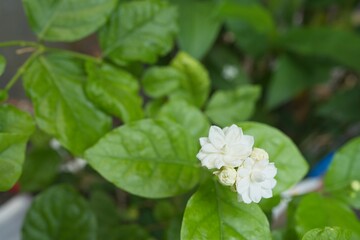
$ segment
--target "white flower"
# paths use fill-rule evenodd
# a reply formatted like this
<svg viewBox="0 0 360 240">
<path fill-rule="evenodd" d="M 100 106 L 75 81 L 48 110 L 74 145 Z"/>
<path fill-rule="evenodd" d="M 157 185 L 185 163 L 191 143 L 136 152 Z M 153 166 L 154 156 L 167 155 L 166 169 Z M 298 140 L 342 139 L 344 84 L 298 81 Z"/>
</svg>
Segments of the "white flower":
<svg viewBox="0 0 360 240">
<path fill-rule="evenodd" d="M 257 161 L 249 157 L 244 162 L 242 166 L 238 168 L 237 172 L 236 189 L 238 193 L 238 197 L 239 201 L 244 201 L 245 203 L 249 203 L 253 202 L 257 203 L 263 198 L 268 198 L 272 197 L 272 190 L 276 184 L 276 180 L 274 178 L 277 172 L 277 170 L 274 163 L 269 163 L 268 159 Z"/>
<path fill-rule="evenodd" d="M 234 168 L 230 167 L 222 167 L 220 171 L 215 171 L 214 174 L 218 176 L 219 180 L 220 183 L 226 186 L 230 186 L 234 185 L 235 182 L 237 177 L 237 172 Z"/>
<path fill-rule="evenodd" d="M 251 153 L 254 142 L 254 138 L 248 135 L 244 135 L 241 128 L 233 124 L 232 126 L 222 129 L 216 126 L 211 126 L 209 132 L 209 136 L 207 139 L 206 137 L 200 138 L 200 143 L 202 147 L 196 157 L 201 161 L 202 165 L 210 169 L 216 168 L 219 169 L 224 166 L 231 167 L 236 167 L 240 166 L 243 162 Z"/>
<path fill-rule="evenodd" d="M 259 148 L 254 148 L 250 156 L 250 158 L 254 159 L 255 161 L 268 160 L 269 160 L 269 156 L 267 152 L 263 149 Z"/>
</svg>

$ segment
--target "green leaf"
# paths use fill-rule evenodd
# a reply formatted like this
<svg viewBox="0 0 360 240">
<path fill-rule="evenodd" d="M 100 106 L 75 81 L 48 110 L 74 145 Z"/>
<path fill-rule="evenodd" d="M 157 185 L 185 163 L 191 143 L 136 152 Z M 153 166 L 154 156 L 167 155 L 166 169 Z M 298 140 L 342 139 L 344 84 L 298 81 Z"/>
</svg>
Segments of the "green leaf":
<svg viewBox="0 0 360 240">
<path fill-rule="evenodd" d="M 202 64 L 196 60 L 186 53 L 180 51 L 176 56 L 171 62 L 171 66 L 183 73 L 187 76 L 181 80 L 180 86 L 177 91 L 173 92 L 171 95 L 172 98 L 179 99 L 183 99 L 196 106 L 200 107 L 204 104 L 208 97 L 210 89 L 210 81 L 208 73 Z"/>
<path fill-rule="evenodd" d="M 328 80 L 330 72 L 330 67 L 326 65 L 315 62 L 305 58 L 301 59 L 292 58 L 286 55 L 282 55 L 278 60 L 277 65 L 270 83 L 268 91 L 266 105 L 271 109 L 276 107 L 288 101 L 307 88 L 324 81 Z"/>
<path fill-rule="evenodd" d="M 217 11 L 218 9 L 216 3 L 209 1 L 192 1 L 188 0 L 186 1 L 182 0 L 180 1 L 176 1 L 179 9 L 179 32 L 178 39 L 179 45 L 181 50 L 187 52 L 195 58 L 200 59 L 205 55 L 216 39 L 217 36 L 220 29 L 222 20 L 217 15 Z"/>
<path fill-rule="evenodd" d="M 259 86 L 242 86 L 232 90 L 220 90 L 216 91 L 210 99 L 205 111 L 206 115 L 216 124 L 223 127 L 231 125 L 231 124 L 249 119 L 252 115 L 255 109 L 256 102 L 260 96 L 261 90 Z"/>
<path fill-rule="evenodd" d="M 22 174 L 19 182 L 23 191 L 38 191 L 43 189 L 51 185 L 55 179 L 59 170 L 61 159 L 58 153 L 53 150 L 49 148 L 40 148 L 32 151 L 27 155 L 26 160 L 24 164 L 24 170 Z"/>
<path fill-rule="evenodd" d="M 51 41 L 73 41 L 78 40 L 92 33 L 105 23 L 109 15 L 115 6 L 117 1 L 115 0 L 59 0 L 57 1 L 41 0 L 34 1 L 30 0 L 22 0 L 29 23 L 32 29 L 40 39 Z"/>
<path fill-rule="evenodd" d="M 339 64 L 346 66 L 360 72 L 360 60 L 358 56 L 360 55 L 360 35 L 354 33 L 336 29 L 316 27 L 318 28 L 302 28 L 294 29 L 282 37 L 279 44 L 284 48 L 290 51 L 306 56 L 316 56 L 325 58 L 336 62 Z"/>
<path fill-rule="evenodd" d="M 128 240 L 154 240 L 150 236 L 145 229 L 138 225 L 134 224 L 129 224 L 131 225 L 125 225 L 118 227 L 117 232 L 117 238 L 115 239 Z"/>
<path fill-rule="evenodd" d="M 71 151 L 74 155 L 82 155 L 85 149 L 91 146 L 103 135 L 109 130 L 111 122 L 111 118 L 107 116 L 96 108 L 85 96 L 83 89 L 86 77 L 82 67 L 82 63 L 68 57 L 61 55 L 51 55 L 47 56 L 42 56 L 33 61 L 23 76 L 24 82 L 24 86 L 34 105 L 35 115 L 37 123 L 40 129 L 53 136 L 65 147 Z"/>
<path fill-rule="evenodd" d="M 324 228 L 319 228 L 313 229 L 307 232 L 302 239 L 303 240 L 350 240 L 352 235 L 351 231 L 339 228 L 340 227 L 326 227 Z"/>
<path fill-rule="evenodd" d="M 138 93 L 139 91 L 139 85 L 136 79 L 129 73 L 125 71 L 106 64 L 99 66 L 91 62 L 87 63 L 88 81 L 86 85 L 86 93 L 90 100 L 94 102 L 97 106 L 106 112 L 123 120 L 125 123 L 143 118 L 142 104 L 142 100 Z"/>
<path fill-rule="evenodd" d="M 146 94 L 151 97 L 156 98 L 162 97 L 168 95 L 176 90 L 179 86 L 182 81 L 185 81 L 186 75 L 174 68 L 169 66 L 163 67 L 159 67 L 155 66 L 150 68 L 146 71 L 142 80 L 143 87 Z"/>
<path fill-rule="evenodd" d="M 0 76 L 4 73 L 6 65 L 6 58 L 5 60 L 4 56 L 0 55 Z"/>
<path fill-rule="evenodd" d="M 181 232 L 181 240 L 204 239 L 260 239 L 271 239 L 269 224 L 265 215 L 259 207 L 255 204 L 248 204 L 237 202 L 237 194 L 213 180 L 211 180 L 204 183 L 194 195 L 190 199 L 187 204 L 184 215 Z"/>
<path fill-rule="evenodd" d="M 273 195 L 277 195 L 293 186 L 303 178 L 307 172 L 308 168 L 308 164 L 307 163 L 292 140 L 279 130 L 264 124 L 252 122 L 245 122 L 238 124 L 243 130 L 245 135 L 246 134 L 254 136 L 255 140 L 254 146 L 265 149 L 269 154 L 271 162 L 274 162 L 278 171 L 276 177 L 277 183 L 273 191 Z"/>
<path fill-rule="evenodd" d="M 210 128 L 210 124 L 207 118 L 200 110 L 188 103 L 184 101 L 178 100 L 180 101 L 171 101 L 164 105 L 158 113 L 158 117 L 167 119 L 175 122 L 184 127 L 195 139 L 199 139 L 202 136 L 206 136 Z"/>
<path fill-rule="evenodd" d="M 344 204 L 334 199 L 328 198 L 323 197 L 316 193 L 312 193 L 303 197 L 295 213 L 296 229 L 297 232 L 300 237 L 310 230 L 317 228 L 323 228 L 327 226 L 336 226 L 344 229 L 353 231 L 356 235 L 360 236 L 360 224 L 357 219 L 356 215 Z"/>
<path fill-rule="evenodd" d="M 163 105 L 165 104 L 166 100 L 167 99 L 162 98 L 158 98 L 160 99 L 155 99 L 150 101 L 146 104 L 145 109 L 146 116 L 151 118 L 155 118 Z"/>
<path fill-rule="evenodd" d="M 157 60 L 158 56 L 163 56 L 172 48 L 174 35 L 177 33 L 177 23 L 176 25 L 177 13 L 176 8 L 169 6 L 166 2 L 154 0 L 147 1 L 142 0 L 138 1 L 121 3 L 111 16 L 109 21 L 102 29 L 100 33 L 100 44 L 105 56 L 118 64 L 123 64 L 134 61 L 141 61 L 149 63 L 153 63 Z"/>
<path fill-rule="evenodd" d="M 105 178 L 119 187 L 133 194 L 150 198 L 159 198 L 172 196 L 186 192 L 195 186 L 199 180 L 199 165 L 196 157 L 197 145 L 194 138 L 189 135 L 182 127 L 173 122 L 147 119 L 127 124 L 114 130 L 101 139 L 96 145 L 86 151 L 85 157 L 92 167 L 100 173 Z"/>
<path fill-rule="evenodd" d="M 62 240 L 68 240 L 72 239 L 81 240 L 95 240 L 97 227 L 96 218 L 85 200 L 71 187 L 66 185 L 59 185 L 51 188 L 38 195 L 33 202 L 25 218 L 22 233 L 23 240 L 51 240 L 55 239 Z"/>
<path fill-rule="evenodd" d="M 20 177 L 25 156 L 26 144 L 30 136 L 34 130 L 34 124 L 32 118 L 28 114 L 17 109 L 9 105 L 0 105 L 0 175 L 0 191 L 5 191 L 11 188 L 15 184 L 19 177 Z"/>
</svg>

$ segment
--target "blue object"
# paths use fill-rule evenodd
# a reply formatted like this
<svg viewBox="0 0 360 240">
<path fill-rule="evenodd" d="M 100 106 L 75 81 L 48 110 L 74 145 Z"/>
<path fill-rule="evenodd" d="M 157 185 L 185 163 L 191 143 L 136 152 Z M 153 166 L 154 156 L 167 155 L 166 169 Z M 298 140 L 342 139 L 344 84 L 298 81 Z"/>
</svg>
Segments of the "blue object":
<svg viewBox="0 0 360 240">
<path fill-rule="evenodd" d="M 333 152 L 331 152 L 327 155 L 311 169 L 309 173 L 308 172 L 308 177 L 319 177 L 325 174 L 329 167 L 329 166 L 333 159 L 335 152 L 334 150 Z"/>
</svg>

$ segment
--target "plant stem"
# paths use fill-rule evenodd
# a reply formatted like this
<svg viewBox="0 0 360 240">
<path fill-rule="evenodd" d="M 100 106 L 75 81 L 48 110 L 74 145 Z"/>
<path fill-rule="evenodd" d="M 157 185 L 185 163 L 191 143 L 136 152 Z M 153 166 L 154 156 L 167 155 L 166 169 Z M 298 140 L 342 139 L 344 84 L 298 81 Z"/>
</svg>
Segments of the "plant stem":
<svg viewBox="0 0 360 240">
<path fill-rule="evenodd" d="M 45 47 L 45 51 L 52 52 L 56 52 L 66 54 L 73 57 L 81 59 L 87 61 L 91 61 L 97 63 L 101 63 L 102 61 L 102 59 L 89 55 L 76 52 L 62 49 L 55 48 L 51 48 Z"/>
<path fill-rule="evenodd" d="M 21 76 L 27 69 L 31 62 L 35 59 L 40 55 L 43 53 L 44 49 L 43 47 L 39 46 L 39 49 L 30 56 L 25 62 L 18 70 L 16 73 L 10 80 L 7 84 L 4 89 L 5 91 L 9 91 L 11 88 L 17 81 Z"/>
</svg>

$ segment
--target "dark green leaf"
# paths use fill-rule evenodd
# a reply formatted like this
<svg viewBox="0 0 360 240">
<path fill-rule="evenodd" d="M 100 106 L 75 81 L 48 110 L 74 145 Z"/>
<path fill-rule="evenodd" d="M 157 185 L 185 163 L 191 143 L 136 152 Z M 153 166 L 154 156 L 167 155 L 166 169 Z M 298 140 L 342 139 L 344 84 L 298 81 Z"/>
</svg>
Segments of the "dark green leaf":
<svg viewBox="0 0 360 240">
<path fill-rule="evenodd" d="M 303 197 L 296 211 L 295 216 L 296 226 L 296 230 L 300 237 L 304 235 L 307 232 L 315 228 L 323 228 L 327 226 L 331 227 L 336 226 L 344 229 L 353 231 L 355 234 L 360 236 L 360 224 L 352 210 L 345 205 L 338 201 L 334 199 L 328 198 L 323 197 L 316 193 L 312 193 Z"/>
<path fill-rule="evenodd" d="M 265 215 L 259 207 L 255 204 L 248 204 L 237 202 L 237 193 L 230 191 L 230 189 L 223 186 L 211 179 L 205 183 L 189 200 L 185 210 L 181 233 L 181 240 L 222 239 L 271 239 L 269 224 Z"/>
<path fill-rule="evenodd" d="M 302 179 L 307 172 L 308 168 L 307 163 L 292 140 L 279 130 L 264 124 L 252 122 L 245 122 L 238 124 L 243 130 L 245 135 L 246 134 L 254 136 L 255 140 L 255 147 L 259 147 L 265 149 L 269 154 L 271 162 L 274 162 L 277 169 L 277 174 L 275 178 L 278 182 L 273 191 L 274 195 L 279 194 L 288 189 Z"/>
<path fill-rule="evenodd" d="M 205 55 L 214 42 L 217 36 L 220 29 L 221 24 L 221 20 L 217 14 L 218 9 L 215 3 L 211 1 L 198 1 L 182 0 L 177 2 L 179 9 L 179 34 L 178 38 L 180 49 L 187 52 L 195 58 L 200 59 Z"/>
<path fill-rule="evenodd" d="M 171 101 L 162 107 L 158 114 L 158 117 L 168 119 L 177 123 L 185 128 L 191 134 L 192 134 L 195 139 L 197 139 L 203 136 L 207 135 L 210 124 L 206 116 L 198 109 L 192 105 L 186 102 L 181 100 L 177 101 L 173 100 L 175 101 Z"/>
<path fill-rule="evenodd" d="M 42 193 L 37 196 L 31 206 L 26 216 L 23 227 L 22 236 L 24 240 L 52 240 L 56 239 L 61 240 L 95 240 L 97 226 L 95 217 L 87 203 L 72 187 L 65 185 L 53 187 Z"/>
<path fill-rule="evenodd" d="M 134 224 L 129 224 L 131 225 L 125 225 L 121 226 L 117 229 L 117 238 L 115 239 L 128 240 L 153 240 L 155 239 L 151 238 L 147 231 L 138 225 Z"/>
<path fill-rule="evenodd" d="M 6 60 L 1 54 L 0 57 L 0 77 L 2 75 L 5 69 L 6 65 Z"/>
<path fill-rule="evenodd" d="M 201 107 L 205 102 L 207 100 L 210 88 L 210 81 L 208 73 L 202 64 L 196 60 L 186 53 L 180 51 L 175 58 L 171 61 L 171 66 L 183 73 L 186 77 L 182 79 L 180 86 L 177 91 L 173 92 L 171 95 L 172 98 L 179 99 L 183 99 L 196 106 Z"/>
<path fill-rule="evenodd" d="M 177 32 L 177 26 L 176 22 L 177 16 L 177 12 L 175 8 L 162 1 L 154 0 L 147 1 L 141 0 L 139 1 L 125 2 L 119 5 L 117 9 L 113 13 L 108 23 L 102 29 L 100 33 L 100 43 L 105 55 L 118 64 L 123 64 L 134 61 L 141 61 L 151 63 L 155 62 L 159 56 L 165 55 L 172 47 L 174 37 Z"/>
<path fill-rule="evenodd" d="M 322 229 L 319 228 L 313 229 L 307 232 L 302 239 L 303 240 L 350 240 L 352 235 L 351 231 L 339 228 L 340 227 L 326 227 Z"/>
<path fill-rule="evenodd" d="M 92 145 L 103 135 L 109 130 L 111 122 L 110 118 L 96 108 L 86 97 L 83 90 L 83 86 L 85 82 L 85 74 L 82 67 L 82 62 L 78 62 L 71 58 L 60 55 L 51 55 L 49 56 L 42 56 L 33 61 L 24 75 L 24 86 L 34 105 L 35 115 L 37 123 L 40 129 L 53 136 L 65 147 L 71 151 L 74 155 L 81 155 L 85 149 Z"/>
<path fill-rule="evenodd" d="M 31 27 L 40 39 L 51 41 L 71 41 L 78 40 L 92 33 L 105 23 L 108 16 L 116 5 L 117 0 L 59 0 L 57 1 L 41 0 L 34 1 L 30 0 L 23 0 L 23 5 Z"/>
<path fill-rule="evenodd" d="M 168 95 L 176 90 L 179 86 L 181 82 L 186 80 L 186 75 L 174 68 L 169 66 L 165 67 L 156 67 L 156 66 L 147 70 L 144 76 L 142 81 L 145 93 L 149 96 L 156 98 L 162 97 Z"/>
<path fill-rule="evenodd" d="M 116 116 L 123 120 L 124 122 L 128 122 L 140 119 L 143 117 L 142 104 L 142 100 L 138 93 L 139 91 L 139 85 L 136 79 L 132 75 L 125 71 L 105 64 L 98 66 L 92 63 L 87 63 L 88 80 L 86 87 L 86 93 L 90 100 L 94 102 L 99 107 L 109 114 Z"/>
<path fill-rule="evenodd" d="M 195 156 L 197 152 L 195 139 L 188 134 L 185 129 L 175 123 L 168 121 L 156 121 L 148 119 L 127 124 L 114 130 L 101 139 L 96 145 L 86 151 L 85 157 L 92 167 L 108 180 L 117 186 L 133 194 L 150 198 L 158 198 L 172 196 L 188 191 L 199 181 L 199 166 Z"/>
<path fill-rule="evenodd" d="M 360 35 L 354 33 L 336 29 L 326 28 L 298 28 L 288 32 L 282 39 L 280 43 L 284 48 L 301 55 L 322 57 L 337 62 L 337 63 L 351 68 L 357 71 L 360 71 L 360 45 L 358 44 L 360 41 Z"/>
<path fill-rule="evenodd" d="M 16 182 L 20 176 L 25 156 L 26 144 L 30 136 L 34 130 L 34 124 L 32 118 L 28 114 L 17 109 L 9 105 L 0 105 L 0 175 L 0 191 L 4 191 L 10 189 Z"/>
<path fill-rule="evenodd" d="M 246 120 L 250 118 L 255 110 L 255 106 L 256 102 L 260 96 L 261 90 L 259 86 L 241 86 L 236 89 L 230 90 L 220 90 L 216 91 L 210 99 L 205 112 L 208 117 L 216 124 L 222 127 L 228 126 L 234 123 Z"/>
<path fill-rule="evenodd" d="M 54 150 L 47 148 L 41 149 L 36 149 L 31 152 L 27 155 L 26 160 L 24 164 L 24 170 L 22 174 L 19 182 L 23 191 L 38 191 L 43 189 L 49 186 L 55 179 L 60 167 L 61 159 L 59 155 Z"/>
<path fill-rule="evenodd" d="M 155 99 L 151 101 L 148 102 L 145 107 L 146 116 L 148 117 L 155 118 L 163 105 L 165 104 L 166 100 L 167 99 L 160 98 L 159 99 Z"/>
</svg>

